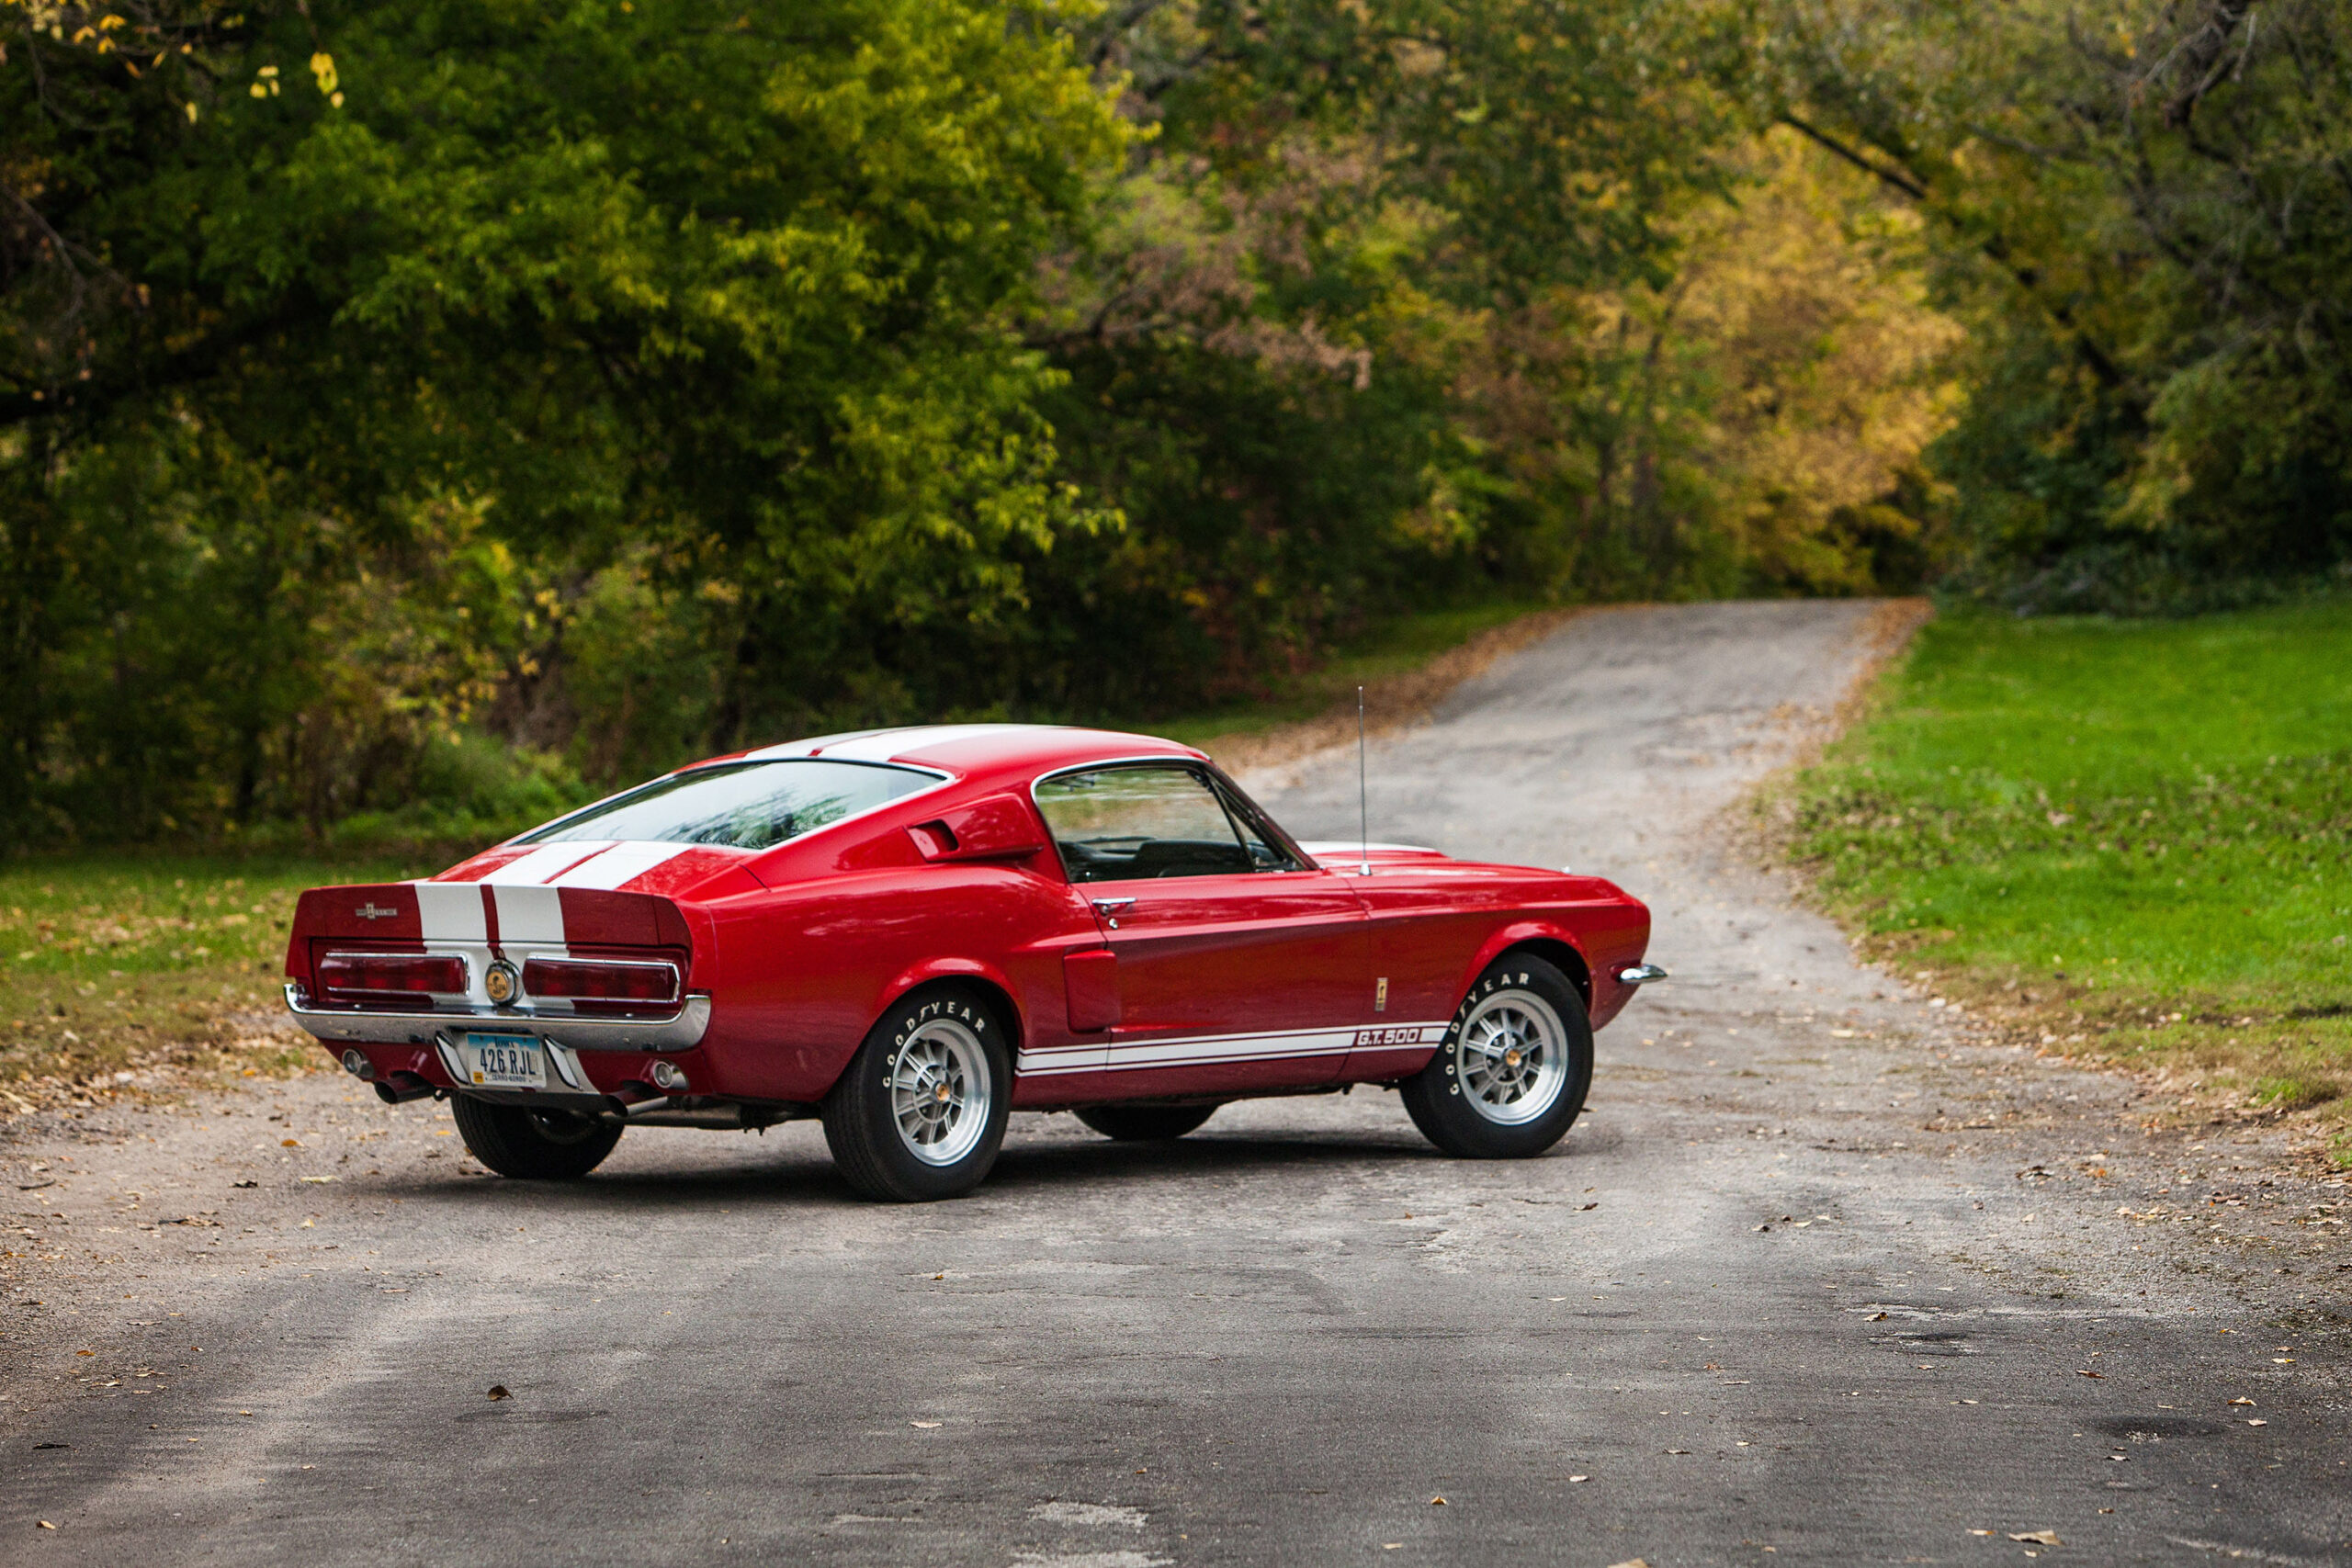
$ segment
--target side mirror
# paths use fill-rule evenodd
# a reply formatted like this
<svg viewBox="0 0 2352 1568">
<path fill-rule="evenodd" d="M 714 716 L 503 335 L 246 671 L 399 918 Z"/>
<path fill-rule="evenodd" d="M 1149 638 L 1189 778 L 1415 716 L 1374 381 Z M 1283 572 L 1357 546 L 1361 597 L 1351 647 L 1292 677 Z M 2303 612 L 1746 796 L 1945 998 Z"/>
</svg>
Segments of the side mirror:
<svg viewBox="0 0 2352 1568">
<path fill-rule="evenodd" d="M 1046 840 L 1035 814 L 1019 795 L 1001 793 L 951 810 L 939 818 L 910 828 L 908 833 L 924 860 L 935 862 L 973 862 L 1023 858 L 1046 848 Z"/>
</svg>

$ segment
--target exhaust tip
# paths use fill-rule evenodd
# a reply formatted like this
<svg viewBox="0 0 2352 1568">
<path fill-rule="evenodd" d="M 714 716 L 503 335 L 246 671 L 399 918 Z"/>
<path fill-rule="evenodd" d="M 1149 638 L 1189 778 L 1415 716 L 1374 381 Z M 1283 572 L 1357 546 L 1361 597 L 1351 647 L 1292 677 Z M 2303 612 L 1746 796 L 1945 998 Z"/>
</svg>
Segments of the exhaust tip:
<svg viewBox="0 0 2352 1568">
<path fill-rule="evenodd" d="M 687 1075 L 673 1064 L 664 1059 L 651 1064 L 649 1075 L 653 1085 L 666 1093 L 678 1093 L 685 1091 L 689 1086 Z"/>
<path fill-rule="evenodd" d="M 345 1050 L 341 1059 L 345 1070 L 362 1082 L 373 1082 L 377 1075 L 373 1065 L 364 1053 L 355 1048 Z"/>
<path fill-rule="evenodd" d="M 385 1077 L 375 1079 L 373 1086 L 380 1100 L 389 1105 L 398 1105 L 420 1099 L 435 1096 L 440 1092 L 419 1074 L 404 1071 L 396 1071 Z"/>
</svg>

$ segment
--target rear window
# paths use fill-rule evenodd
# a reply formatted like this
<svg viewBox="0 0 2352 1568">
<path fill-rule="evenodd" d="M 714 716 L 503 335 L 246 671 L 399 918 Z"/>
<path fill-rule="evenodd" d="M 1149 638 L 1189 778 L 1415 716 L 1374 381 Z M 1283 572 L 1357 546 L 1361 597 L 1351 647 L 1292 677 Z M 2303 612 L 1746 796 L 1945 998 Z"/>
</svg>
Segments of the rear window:
<svg viewBox="0 0 2352 1568">
<path fill-rule="evenodd" d="M 655 841 L 764 850 L 938 783 L 936 775 L 897 766 L 807 759 L 717 765 L 662 779 L 523 837 L 521 843 L 613 840 Z"/>
</svg>

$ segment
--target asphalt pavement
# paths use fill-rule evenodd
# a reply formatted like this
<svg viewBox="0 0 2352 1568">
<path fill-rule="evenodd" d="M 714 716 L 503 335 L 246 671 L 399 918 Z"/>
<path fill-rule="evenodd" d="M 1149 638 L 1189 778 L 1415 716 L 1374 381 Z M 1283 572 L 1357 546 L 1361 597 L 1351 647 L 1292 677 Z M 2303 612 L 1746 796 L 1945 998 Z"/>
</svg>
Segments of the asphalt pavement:
<svg viewBox="0 0 2352 1568">
<path fill-rule="evenodd" d="M 1373 836 L 1611 875 L 1654 904 L 1654 957 L 1674 972 L 1602 1034 L 1591 1110 L 1551 1156 L 1520 1164 L 1444 1160 L 1382 1090 L 1234 1105 L 1175 1145 L 1114 1146 L 1064 1116 L 1019 1116 L 992 1180 L 968 1200 L 913 1208 L 860 1203 L 833 1178 L 813 1125 L 753 1135 L 639 1129 L 591 1180 L 559 1189 L 503 1182 L 471 1166 L 440 1106 L 381 1107 L 334 1072 L 161 1107 L 22 1118 L 0 1134 L 0 1168 L 16 1198 L 0 1263 L 0 1562 L 404 1563 L 813 1562 L 1116 1568 L 1163 1564 L 1973 1562 L 2352 1563 L 2343 1183 L 2284 1174 L 2271 1133 L 2238 1123 L 2154 1130 L 2145 1089 L 1986 1040 L 1962 1013 L 1854 959 L 1838 933 L 1730 847 L 1741 794 L 1819 734 L 1866 667 L 1880 612 L 1867 604 L 1738 604 L 1596 612 L 1497 666 L 1370 758 Z M 1249 781 L 1301 837 L 1353 836 L 1355 758 L 1334 752 Z"/>
</svg>

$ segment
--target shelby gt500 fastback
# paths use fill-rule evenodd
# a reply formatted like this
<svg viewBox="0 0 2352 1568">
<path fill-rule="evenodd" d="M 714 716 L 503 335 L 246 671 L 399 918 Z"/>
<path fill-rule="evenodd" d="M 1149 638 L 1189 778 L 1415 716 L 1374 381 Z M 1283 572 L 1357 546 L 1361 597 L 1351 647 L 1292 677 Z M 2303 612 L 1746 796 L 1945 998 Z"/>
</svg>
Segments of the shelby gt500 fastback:
<svg viewBox="0 0 2352 1568">
<path fill-rule="evenodd" d="M 1608 881 L 1554 871 L 1459 862 L 1419 847 L 1295 842 L 1198 750 L 1162 739 L 1080 728 L 967 724 L 825 737 L 700 762 L 545 825 L 424 881 L 312 889 L 301 897 L 288 948 L 286 997 L 298 1021 L 389 1101 L 447 1096 L 466 1145 L 487 1168 L 514 1178 L 575 1179 L 595 1168 L 632 1123 L 746 1129 L 816 1115 L 846 1181 L 872 1198 L 918 1201 L 967 1191 L 987 1175 L 1012 1110 L 1067 1110 L 1113 1139 L 1181 1137 L 1233 1099 L 1390 1084 L 1431 1142 L 1461 1157 L 1529 1156 L 1553 1146 L 1580 1112 L 1593 1067 L 1593 1035 L 1646 979 L 1647 908 Z"/>
</svg>

